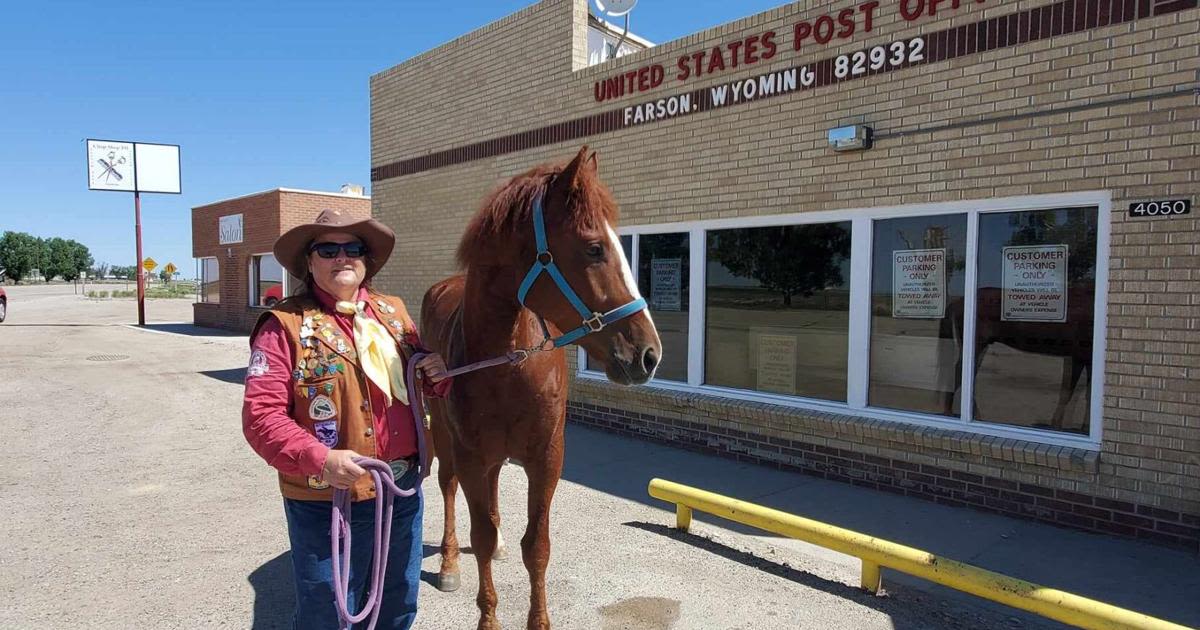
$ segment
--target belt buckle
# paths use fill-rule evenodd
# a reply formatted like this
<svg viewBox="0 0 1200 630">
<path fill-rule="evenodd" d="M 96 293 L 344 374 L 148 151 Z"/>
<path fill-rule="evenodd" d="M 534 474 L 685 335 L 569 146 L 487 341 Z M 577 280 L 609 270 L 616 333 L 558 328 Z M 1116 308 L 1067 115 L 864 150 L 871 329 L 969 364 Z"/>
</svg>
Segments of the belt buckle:
<svg viewBox="0 0 1200 630">
<path fill-rule="evenodd" d="M 404 458 L 387 462 L 393 473 L 393 481 L 398 481 L 413 465 L 409 458 Z"/>
</svg>

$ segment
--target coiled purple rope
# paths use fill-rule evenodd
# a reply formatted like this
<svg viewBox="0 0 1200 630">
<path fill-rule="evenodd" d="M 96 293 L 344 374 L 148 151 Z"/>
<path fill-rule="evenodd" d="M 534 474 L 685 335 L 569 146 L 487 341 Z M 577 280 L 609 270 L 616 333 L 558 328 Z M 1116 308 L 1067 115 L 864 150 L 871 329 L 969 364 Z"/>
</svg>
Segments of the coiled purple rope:
<svg viewBox="0 0 1200 630">
<path fill-rule="evenodd" d="M 422 394 L 417 382 L 416 364 L 429 354 L 417 352 L 409 359 L 406 374 L 406 382 L 409 394 L 409 407 L 416 426 L 418 445 L 418 466 L 421 473 L 414 489 L 401 489 L 394 483 L 391 466 L 375 458 L 357 457 L 352 460 L 371 474 L 376 490 L 376 504 L 373 565 L 369 584 L 370 596 L 358 614 L 350 614 L 348 601 L 351 547 L 350 523 L 351 507 L 349 489 L 335 489 L 333 496 L 331 526 L 332 568 L 336 609 L 343 628 L 349 629 L 369 616 L 368 630 L 374 630 L 382 605 L 382 593 L 389 551 L 394 500 L 396 496 L 409 497 L 419 492 L 420 483 L 430 472 L 425 469 L 426 449 L 423 421 L 425 415 Z M 503 364 L 518 365 L 532 353 L 547 350 L 543 347 L 514 351 L 499 357 L 466 365 L 447 372 L 447 378 Z"/>
<path fill-rule="evenodd" d="M 333 496 L 331 524 L 332 572 L 336 610 L 343 628 L 349 629 L 369 616 L 368 630 L 374 630 L 382 605 L 382 593 L 389 552 L 394 500 L 396 496 L 409 497 L 419 492 L 421 482 L 428 473 L 424 468 L 426 448 L 423 429 L 424 408 L 421 391 L 417 386 L 416 364 L 427 355 L 418 353 L 410 358 L 406 372 L 406 380 L 409 396 L 409 407 L 417 430 L 418 446 L 418 468 L 421 472 L 413 489 L 403 489 L 396 485 L 391 467 L 386 463 L 370 457 L 357 457 L 352 460 L 365 469 L 372 477 L 376 491 L 376 506 L 373 556 L 374 560 L 369 585 L 369 596 L 361 611 L 356 614 L 350 613 L 348 601 L 351 548 L 351 503 L 349 489 L 335 489 Z"/>
<path fill-rule="evenodd" d="M 408 497 L 416 494 L 417 489 L 400 489 L 392 479 L 392 469 L 388 464 L 376 459 L 361 457 L 353 460 L 371 474 L 376 488 L 376 503 L 373 566 L 369 584 L 370 596 L 358 614 L 350 614 L 347 600 L 350 571 L 351 545 L 350 527 L 351 519 L 351 505 L 349 491 L 335 490 L 332 511 L 332 571 L 335 600 L 339 617 L 344 627 L 348 628 L 370 616 L 369 630 L 375 627 L 382 603 L 382 591 L 388 558 L 394 502 L 396 496 Z"/>
</svg>

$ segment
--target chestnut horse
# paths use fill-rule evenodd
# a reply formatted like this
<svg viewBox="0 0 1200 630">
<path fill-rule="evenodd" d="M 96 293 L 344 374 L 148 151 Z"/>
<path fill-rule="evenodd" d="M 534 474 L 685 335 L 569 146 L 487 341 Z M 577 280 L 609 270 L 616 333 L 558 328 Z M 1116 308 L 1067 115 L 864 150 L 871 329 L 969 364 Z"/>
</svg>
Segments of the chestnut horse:
<svg viewBox="0 0 1200 630">
<path fill-rule="evenodd" d="M 468 226 L 456 254 L 465 273 L 437 283 L 425 294 L 421 312 L 421 337 L 452 366 L 461 366 L 519 350 L 574 342 L 604 366 L 609 379 L 620 384 L 640 384 L 650 380 L 661 358 L 661 342 L 640 296 L 616 234 L 617 207 L 607 187 L 598 179 L 596 158 L 584 146 L 566 166 L 540 166 L 514 178 L 490 195 Z M 549 629 L 544 578 L 549 557 L 549 514 L 552 497 L 561 474 L 568 376 L 565 353 L 556 347 L 553 351 L 534 351 L 522 362 L 459 375 L 447 399 L 430 401 L 432 448 L 439 460 L 438 479 L 446 508 L 438 587 L 445 592 L 459 587 L 459 547 L 455 532 L 455 493 L 460 482 L 469 507 L 471 543 L 479 570 L 479 629 L 500 628 L 490 564 L 499 546 L 498 480 L 502 464 L 510 457 L 521 462 L 529 481 L 528 521 L 521 547 L 531 586 L 527 628 Z M 546 344 L 553 330 L 571 332 L 557 338 L 555 344 Z M 544 219 L 544 236 L 535 237 L 535 225 Z"/>
</svg>

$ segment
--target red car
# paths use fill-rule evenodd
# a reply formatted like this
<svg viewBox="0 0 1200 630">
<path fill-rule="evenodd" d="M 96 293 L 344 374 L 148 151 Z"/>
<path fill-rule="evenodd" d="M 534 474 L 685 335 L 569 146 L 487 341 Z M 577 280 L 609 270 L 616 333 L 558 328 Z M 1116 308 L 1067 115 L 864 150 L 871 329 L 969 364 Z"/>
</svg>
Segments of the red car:
<svg viewBox="0 0 1200 630">
<path fill-rule="evenodd" d="M 270 288 L 263 294 L 262 301 L 262 305 L 269 308 L 274 306 L 279 301 L 283 299 L 283 288 L 281 283 Z M 0 314 L 0 322 L 3 319 L 2 314 Z"/>
<path fill-rule="evenodd" d="M 6 317 L 7 307 L 7 298 L 4 289 L 0 286 L 0 322 L 4 321 Z"/>
</svg>

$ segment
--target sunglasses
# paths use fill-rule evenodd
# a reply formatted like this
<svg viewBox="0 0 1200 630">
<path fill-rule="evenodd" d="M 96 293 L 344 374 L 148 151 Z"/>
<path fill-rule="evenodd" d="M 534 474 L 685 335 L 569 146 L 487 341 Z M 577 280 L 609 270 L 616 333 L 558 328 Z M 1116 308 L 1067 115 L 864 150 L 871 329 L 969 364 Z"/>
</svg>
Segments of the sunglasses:
<svg viewBox="0 0 1200 630">
<path fill-rule="evenodd" d="M 309 253 L 316 252 L 320 258 L 331 259 L 337 257 L 339 250 L 344 251 L 346 258 L 359 258 L 367 255 L 367 248 L 365 244 L 358 242 L 341 243 L 327 242 L 313 244 L 309 249 Z"/>
</svg>

